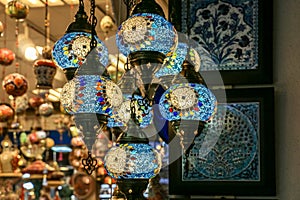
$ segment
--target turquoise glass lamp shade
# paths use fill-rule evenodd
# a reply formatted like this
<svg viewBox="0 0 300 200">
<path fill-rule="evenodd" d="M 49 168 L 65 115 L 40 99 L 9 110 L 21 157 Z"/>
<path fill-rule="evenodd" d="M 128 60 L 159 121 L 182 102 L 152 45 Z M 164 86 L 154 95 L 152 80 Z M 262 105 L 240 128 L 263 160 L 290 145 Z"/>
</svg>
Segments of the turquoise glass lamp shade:
<svg viewBox="0 0 300 200">
<path fill-rule="evenodd" d="M 122 93 L 119 87 L 114 83 L 106 77 L 106 71 L 105 67 L 101 64 L 98 58 L 98 51 L 95 47 L 89 54 L 86 60 L 79 68 L 74 78 L 74 91 L 75 91 L 72 108 L 75 118 L 75 123 L 77 127 L 84 133 L 84 140 L 89 150 L 91 150 L 93 145 L 95 141 L 95 136 L 98 130 L 101 130 L 107 123 L 107 119 L 112 113 L 112 107 L 118 107 L 122 102 Z"/>
<path fill-rule="evenodd" d="M 77 69 L 85 61 L 86 57 L 90 51 L 91 33 L 83 32 L 71 32 L 66 34 L 55 43 L 53 49 L 52 54 L 54 62 L 61 68 L 64 69 L 73 68 Z M 99 60 L 105 67 L 108 63 L 108 51 L 106 47 L 102 41 L 96 36 L 96 38 L 99 57 Z"/>
<path fill-rule="evenodd" d="M 171 54 L 176 48 L 178 42 L 178 38 L 177 33 L 173 25 L 169 22 L 163 17 L 157 14 L 147 13 L 137 13 L 130 17 L 119 26 L 116 36 L 116 42 L 120 52 L 127 56 L 131 53 L 141 51 L 150 51 L 159 52 L 165 55 Z"/>
<path fill-rule="evenodd" d="M 187 53 L 187 44 L 183 43 L 178 43 L 178 45 L 176 49 L 170 56 L 166 57 L 166 58 L 163 65 L 162 64 L 162 68 L 158 70 L 155 74 L 156 77 L 158 78 L 170 75 L 175 75 L 179 73 L 182 69 L 182 65 L 186 57 Z"/>
<path fill-rule="evenodd" d="M 75 114 L 82 113 L 95 113 L 100 114 L 111 115 L 112 113 L 111 108 L 119 106 L 122 102 L 122 92 L 120 88 L 113 82 L 109 78 L 105 67 L 99 59 L 99 54 L 105 57 L 108 57 L 107 49 L 104 45 L 100 52 L 98 48 L 94 48 L 87 57 L 86 61 L 78 69 L 74 78 L 75 86 L 75 92 L 73 104 L 73 110 Z M 104 48 L 106 50 L 103 52 Z"/>
<path fill-rule="evenodd" d="M 182 83 L 171 86 L 167 91 L 166 89 L 159 102 L 159 106 L 160 112 L 164 118 L 170 121 L 179 120 L 197 120 L 205 122 L 209 120 L 214 114 L 216 110 L 217 104 L 217 100 L 215 96 L 208 88 L 201 84 L 193 83 Z"/>
<path fill-rule="evenodd" d="M 118 107 L 122 102 L 122 93 L 118 86 L 110 80 L 106 78 L 99 75 L 82 75 L 78 76 L 75 76 L 75 89 L 74 108 L 74 112 L 78 114 L 79 113 L 94 113 L 108 115 L 112 115 L 112 107 Z"/>
<path fill-rule="evenodd" d="M 107 153 L 104 159 L 105 167 L 109 175 L 114 178 L 119 179 L 147 179 L 151 178 L 155 176 L 160 172 L 161 166 L 161 159 L 160 155 L 151 145 L 144 143 L 127 143 L 123 144 L 119 144 L 111 148 Z"/>
<path fill-rule="evenodd" d="M 75 16 L 75 20 L 69 25 L 64 36 L 57 41 L 56 42 L 53 47 L 52 54 L 52 58 L 56 65 L 63 69 L 67 79 L 70 80 L 74 77 L 77 68 L 83 64 L 87 56 L 91 50 L 90 44 L 92 39 L 92 25 L 88 21 L 88 17 L 84 10 L 84 4 L 82 0 L 79 0 L 79 8 Z M 108 50 L 100 39 L 95 35 L 94 36 L 97 43 L 96 48 L 98 51 L 98 58 L 101 64 L 105 66 L 108 64 Z"/>
</svg>

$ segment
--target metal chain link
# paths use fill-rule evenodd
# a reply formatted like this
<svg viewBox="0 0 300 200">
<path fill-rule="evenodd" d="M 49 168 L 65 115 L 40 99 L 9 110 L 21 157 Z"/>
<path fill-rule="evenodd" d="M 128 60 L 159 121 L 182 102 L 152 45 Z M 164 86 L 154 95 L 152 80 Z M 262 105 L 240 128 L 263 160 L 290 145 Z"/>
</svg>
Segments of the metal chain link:
<svg viewBox="0 0 300 200">
<path fill-rule="evenodd" d="M 90 49 L 93 50 L 97 45 L 96 34 L 96 30 L 95 30 L 97 23 L 97 19 L 95 15 L 95 0 L 91 0 L 90 18 L 90 22 L 92 26 L 92 36 L 90 44 Z"/>
</svg>

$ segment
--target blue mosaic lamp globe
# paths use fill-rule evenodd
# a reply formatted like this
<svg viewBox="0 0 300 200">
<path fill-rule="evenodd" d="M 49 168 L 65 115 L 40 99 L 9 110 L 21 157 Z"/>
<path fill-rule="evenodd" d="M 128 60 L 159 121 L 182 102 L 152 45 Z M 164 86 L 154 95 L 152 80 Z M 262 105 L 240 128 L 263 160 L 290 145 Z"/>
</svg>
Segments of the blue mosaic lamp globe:
<svg viewBox="0 0 300 200">
<path fill-rule="evenodd" d="M 75 76 L 75 86 L 74 111 L 76 114 L 81 113 L 93 113 L 102 114 L 110 116 L 112 113 L 112 107 L 117 106 L 122 103 L 122 97 L 120 96 L 122 93 L 118 86 L 110 80 L 106 78 L 99 75 L 82 75 L 78 76 Z"/>
<path fill-rule="evenodd" d="M 55 64 L 61 68 L 65 73 L 67 79 L 70 80 L 74 77 L 75 72 L 79 66 L 83 64 L 87 56 L 91 50 L 90 44 L 92 37 L 92 26 L 88 21 L 88 17 L 84 10 L 84 5 L 83 0 L 79 0 L 79 8 L 75 16 L 75 21 L 70 24 L 66 30 L 66 34 L 55 43 L 53 47 L 52 53 L 52 57 Z M 98 59 L 105 67 L 108 63 L 108 50 L 100 39 L 95 35 L 95 39 L 97 42 L 96 48 L 98 49 Z"/>
<path fill-rule="evenodd" d="M 139 51 L 152 51 L 159 52 L 165 55 L 167 55 L 174 51 L 177 45 L 177 33 L 173 25 L 169 22 L 163 17 L 157 14 L 147 13 L 137 13 L 128 18 L 126 21 L 124 21 L 118 29 L 116 36 L 116 42 L 120 52 L 127 56 L 131 53 Z"/>
<path fill-rule="evenodd" d="M 143 143 L 126 143 L 124 144 L 120 144 L 111 148 L 107 153 L 104 160 L 105 166 L 109 175 L 114 178 L 119 179 L 149 179 L 155 176 L 159 173 L 161 166 L 161 158 L 159 154 L 151 145 Z"/>
<path fill-rule="evenodd" d="M 83 32 L 71 32 L 67 33 L 55 43 L 53 49 L 52 53 L 53 59 L 58 66 L 63 69 L 73 68 L 76 69 L 84 62 L 86 57 L 90 51 L 91 33 Z M 103 42 L 95 35 L 97 42 L 97 47 L 99 54 L 99 60 L 105 67 L 108 63 L 108 51 Z"/>
<path fill-rule="evenodd" d="M 78 69 L 74 78 L 74 87 L 75 93 L 73 101 L 72 110 L 74 113 L 76 126 L 83 132 L 84 136 L 84 140 L 89 150 L 91 150 L 94 143 L 97 131 L 102 129 L 107 123 L 108 118 L 112 113 L 112 107 L 118 107 L 122 102 L 122 93 L 119 87 L 109 79 L 105 68 L 100 62 L 98 58 L 98 51 L 95 47 L 89 54 L 85 62 Z"/>
<path fill-rule="evenodd" d="M 205 122 L 209 120 L 212 117 L 216 110 L 217 104 L 217 100 L 214 94 L 206 87 L 202 84 L 192 83 L 182 83 L 180 84 L 176 84 L 172 86 L 167 90 L 163 94 L 159 102 L 159 108 L 161 113 L 164 118 L 170 121 L 179 120 L 197 120 Z"/>
</svg>

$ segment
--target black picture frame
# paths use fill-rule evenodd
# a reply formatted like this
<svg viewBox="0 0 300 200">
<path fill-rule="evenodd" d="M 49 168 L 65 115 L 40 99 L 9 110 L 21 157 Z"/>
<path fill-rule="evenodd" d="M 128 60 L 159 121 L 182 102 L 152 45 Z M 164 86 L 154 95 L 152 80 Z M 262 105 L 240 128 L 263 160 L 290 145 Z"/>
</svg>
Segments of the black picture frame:
<svg viewBox="0 0 300 200">
<path fill-rule="evenodd" d="M 272 21 L 273 17 L 272 0 L 251 0 L 245 1 L 225 0 L 221 1 L 215 0 L 206 1 L 196 0 L 169 0 L 169 20 L 175 27 L 177 31 L 186 34 L 192 39 L 191 31 L 193 27 L 193 20 L 197 19 L 195 12 L 195 6 L 209 2 L 214 2 L 216 5 L 224 3 L 239 2 L 254 2 L 258 6 L 252 5 L 252 8 L 257 6 L 257 16 L 254 24 L 257 31 L 255 33 L 252 38 L 256 40 L 255 50 L 251 49 L 252 52 L 255 52 L 255 59 L 256 67 L 254 68 L 239 69 L 238 65 L 228 70 L 227 69 L 217 70 L 216 69 L 205 71 L 201 69 L 201 73 L 207 82 L 212 85 L 220 85 L 219 77 L 221 74 L 223 85 L 237 85 L 260 84 L 269 84 L 273 83 L 272 54 L 273 45 L 272 44 L 273 37 L 272 32 L 273 25 Z"/>
<path fill-rule="evenodd" d="M 259 124 L 258 128 L 259 136 L 259 144 L 258 142 L 259 152 L 258 154 L 260 162 L 259 166 L 260 176 L 259 180 L 255 181 L 247 181 L 231 180 L 229 181 L 215 180 L 195 181 L 183 180 L 183 163 L 181 156 L 178 160 L 172 155 L 178 155 L 180 152 L 179 148 L 180 144 L 174 142 L 170 144 L 170 161 L 176 160 L 174 162 L 170 162 L 169 171 L 169 194 L 174 196 L 179 195 L 184 195 L 185 197 L 192 196 L 232 196 L 236 197 L 241 196 L 268 196 L 272 197 L 276 196 L 275 160 L 274 115 L 274 87 L 268 87 L 266 88 L 229 89 L 226 89 L 226 97 L 221 94 L 220 90 L 213 91 L 217 97 L 220 103 L 244 103 L 259 102 Z"/>
</svg>

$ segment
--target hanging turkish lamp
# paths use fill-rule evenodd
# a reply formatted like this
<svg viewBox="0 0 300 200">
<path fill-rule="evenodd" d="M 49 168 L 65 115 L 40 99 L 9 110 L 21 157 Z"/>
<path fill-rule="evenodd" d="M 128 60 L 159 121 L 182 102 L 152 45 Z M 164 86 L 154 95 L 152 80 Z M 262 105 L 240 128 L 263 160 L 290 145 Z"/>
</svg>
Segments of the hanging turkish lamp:
<svg viewBox="0 0 300 200">
<path fill-rule="evenodd" d="M 117 184 L 119 188 L 126 196 L 128 200 L 136 200 L 145 199 L 143 193 L 146 189 L 149 182 L 149 179 L 154 177 L 160 172 L 161 166 L 161 158 L 159 153 L 149 144 L 149 140 L 146 136 L 142 129 L 138 126 L 131 120 L 130 120 L 127 131 L 122 133 L 122 134 L 117 141 L 117 145 L 112 147 L 107 153 L 104 159 L 104 165 L 109 175 L 117 180 Z"/>
<path fill-rule="evenodd" d="M 74 77 L 74 74 L 78 67 L 83 64 L 87 56 L 91 49 L 90 44 L 92 37 L 92 25 L 87 21 L 88 17 L 84 10 L 84 5 L 83 0 L 79 0 L 79 9 L 75 16 L 75 21 L 70 24 L 66 30 L 66 34 L 55 43 L 53 49 L 52 54 L 53 60 L 56 64 L 58 66 L 63 69 L 67 79 L 70 80 Z M 101 56 L 105 54 L 108 54 L 108 50 L 100 39 L 95 35 L 95 39 L 97 43 L 96 49 L 97 47 L 99 54 L 98 58 L 105 67 L 108 63 L 108 56 Z"/>
<path fill-rule="evenodd" d="M 0 65 L 8 66 L 12 64 L 15 59 L 15 54 L 10 49 L 6 48 L 1 48 L 0 51 Z"/>
<path fill-rule="evenodd" d="M 216 98 L 213 94 L 208 88 L 201 84 L 191 83 L 183 83 L 181 84 L 177 84 L 170 87 L 162 96 L 159 103 L 160 110 L 163 117 L 171 121 L 180 119 L 191 120 L 195 120 L 208 121 L 215 112 L 216 106 Z"/>
<path fill-rule="evenodd" d="M 159 102 L 159 107 L 161 115 L 166 119 L 171 122 L 171 126 L 174 133 L 180 137 L 182 147 L 187 153 L 194 141 L 195 136 L 199 135 L 203 129 L 206 122 L 215 114 L 217 107 L 217 100 L 215 96 L 207 86 L 203 78 L 200 73 L 195 71 L 196 69 L 200 68 L 200 64 L 196 60 L 196 53 L 189 48 L 188 55 L 182 65 L 182 70 L 180 74 L 176 75 L 173 81 L 174 84 L 163 94 Z M 199 66 L 195 66 L 192 64 L 199 64 Z"/>
<path fill-rule="evenodd" d="M 3 88 L 8 95 L 12 95 L 14 97 L 21 96 L 27 92 L 28 86 L 28 82 L 26 78 L 22 75 L 18 73 L 13 73 L 8 75 L 3 79 L 2 84 Z"/>
<path fill-rule="evenodd" d="M 36 60 L 33 65 L 34 72 L 36 80 L 36 85 L 34 90 L 33 91 L 34 94 L 47 94 L 49 93 L 49 89 L 53 89 L 52 83 L 57 70 L 57 66 L 56 65 L 52 59 L 52 52 L 51 54 L 52 49 L 48 45 L 50 40 L 49 37 L 50 32 L 49 28 L 48 9 L 48 4 L 46 1 L 45 6 L 45 21 L 44 19 L 45 25 L 45 35 L 44 33 L 45 41 L 45 45 L 42 50 L 42 53 L 43 59 Z"/>
<path fill-rule="evenodd" d="M 52 60 L 45 59 L 42 59 L 35 61 L 33 65 L 34 69 L 34 73 L 36 78 L 36 86 L 35 90 L 39 91 L 36 93 L 44 93 L 49 91 L 49 89 L 53 88 L 52 85 L 54 78 L 55 75 L 57 70 L 57 66 L 55 64 Z M 35 93 L 34 90 L 33 93 Z"/>
<path fill-rule="evenodd" d="M 84 140 L 86 145 L 89 150 L 89 155 L 91 156 L 91 150 L 98 132 L 100 130 L 107 124 L 108 117 L 112 114 L 112 107 L 118 107 L 122 102 L 122 93 L 117 85 L 107 78 L 108 76 L 103 65 L 100 61 L 98 57 L 99 53 L 97 48 L 94 48 L 89 54 L 83 65 L 80 66 L 74 78 L 75 86 L 75 97 L 73 103 L 73 109 L 75 120 L 76 126 L 82 131 Z M 87 172 L 90 173 L 94 170 L 95 166 L 87 166 L 89 160 L 84 160 Z M 93 160 L 90 156 L 88 159 Z M 107 54 L 102 56 L 108 56 Z"/>
<path fill-rule="evenodd" d="M 153 0 L 143 0 L 141 3 L 137 4 L 132 12 L 132 15 L 125 21 L 121 24 L 116 35 L 116 42 L 120 52 L 127 56 L 128 56 L 130 64 L 141 72 L 141 77 L 144 83 L 151 83 L 153 78 L 154 73 L 158 71 L 167 55 L 171 55 L 176 48 L 178 41 L 177 32 L 170 22 L 165 19 L 163 11 L 159 5 Z"/>
<path fill-rule="evenodd" d="M 6 14 L 10 16 L 12 18 L 14 18 L 18 20 L 24 20 L 27 16 L 29 12 L 29 7 L 25 4 L 22 2 L 18 0 L 10 0 L 6 5 L 5 10 Z"/>
</svg>

